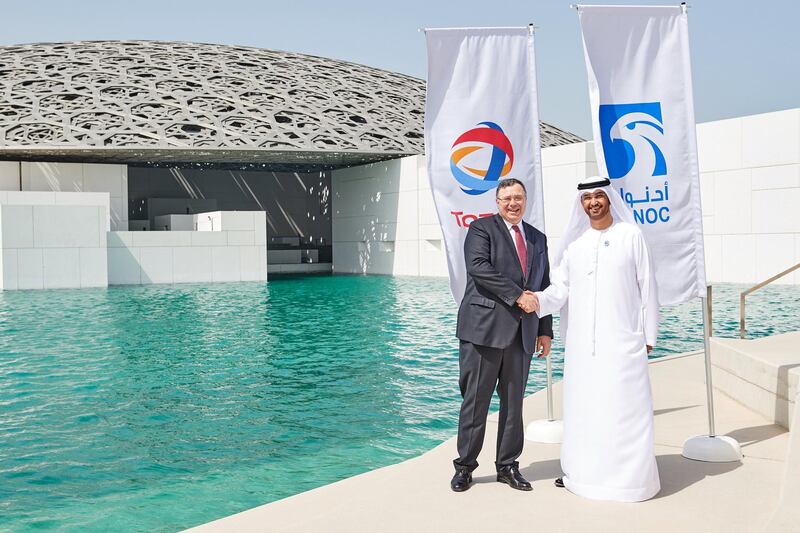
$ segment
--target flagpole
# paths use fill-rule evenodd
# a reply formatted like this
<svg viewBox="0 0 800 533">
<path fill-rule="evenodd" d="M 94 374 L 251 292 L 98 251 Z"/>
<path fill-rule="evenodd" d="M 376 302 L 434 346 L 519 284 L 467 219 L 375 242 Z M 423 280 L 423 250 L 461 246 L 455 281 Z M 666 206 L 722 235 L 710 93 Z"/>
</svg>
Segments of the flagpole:
<svg viewBox="0 0 800 533">
<path fill-rule="evenodd" d="M 555 419 L 553 407 L 553 394 L 552 365 L 549 353 L 546 357 L 546 386 L 547 408 L 547 418 L 535 420 L 529 423 L 526 429 L 525 438 L 533 442 L 550 443 L 560 443 L 562 438 L 563 430 L 563 422 Z M 528 24 L 529 38 L 532 42 L 536 27 L 533 23 Z M 535 106 L 538 110 L 538 91 L 537 89 Z M 542 214 L 542 227 L 540 228 L 544 233 L 544 217 Z M 531 54 L 535 54 L 532 45 Z M 539 186 L 543 188 L 543 179 Z M 541 195 L 541 190 L 536 192 Z"/>
<path fill-rule="evenodd" d="M 712 377 L 713 373 L 710 357 L 710 339 L 712 332 L 711 315 L 710 311 L 711 299 L 709 294 L 706 298 L 701 298 L 701 303 L 703 312 L 704 332 L 704 360 L 705 364 L 708 414 L 709 428 L 709 437 L 716 437 L 714 412 L 713 391 Z M 707 288 L 707 293 L 711 292 L 710 284 Z"/>
<path fill-rule="evenodd" d="M 713 398 L 712 369 L 710 354 L 711 318 L 711 285 L 707 289 L 706 297 L 701 297 L 704 330 L 703 335 L 707 401 L 709 431 L 707 435 L 697 435 L 686 440 L 683 446 L 682 455 L 689 459 L 707 462 L 732 462 L 741 461 L 742 455 L 739 443 L 733 437 L 716 435 Z"/>
<path fill-rule="evenodd" d="M 702 309 L 704 328 L 703 332 L 707 403 L 709 431 L 707 435 L 700 435 L 689 438 L 684 443 L 682 453 L 684 457 L 695 460 L 709 462 L 734 462 L 743 460 L 740 445 L 734 438 L 727 436 L 720 436 L 716 434 L 712 376 L 713 372 L 711 361 L 710 338 L 712 334 L 712 319 L 711 315 L 712 297 L 712 285 L 706 285 L 706 296 L 700 298 Z M 680 2 L 681 12 L 684 16 L 688 14 L 689 5 L 685 2 Z"/>
<path fill-rule="evenodd" d="M 563 421 L 555 419 L 553 409 L 552 372 L 552 367 L 549 354 L 546 358 L 546 375 L 547 383 L 546 387 L 547 407 L 547 418 L 535 420 L 529 423 L 526 428 L 525 438 L 530 441 L 544 443 L 559 443 L 562 441 L 563 427 Z"/>
</svg>

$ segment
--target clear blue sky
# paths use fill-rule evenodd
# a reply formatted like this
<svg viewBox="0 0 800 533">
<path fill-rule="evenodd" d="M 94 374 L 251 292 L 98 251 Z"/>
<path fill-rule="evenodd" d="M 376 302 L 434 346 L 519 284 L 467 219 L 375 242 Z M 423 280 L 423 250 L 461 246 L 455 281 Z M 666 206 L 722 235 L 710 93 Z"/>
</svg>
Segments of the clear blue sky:
<svg viewBox="0 0 800 533">
<path fill-rule="evenodd" d="M 245 0 L 140 0 L 123 2 L 111 0 L 38 0 L 27 2 L 4 2 L 1 44 L 108 39 L 157 39 L 245 45 L 311 54 L 351 61 L 424 78 L 427 71 L 424 38 L 416 29 L 423 27 L 491 26 L 520 26 L 532 22 L 538 27 L 536 37 L 541 119 L 590 139 L 591 135 L 587 86 L 577 16 L 567 0 L 484 0 L 480 1 L 406 0 L 387 2 L 354 0 L 322 1 L 298 0 L 249 1 Z M 698 122 L 796 107 L 800 107 L 800 1 L 697 0 L 690 3 L 690 24 L 696 113 Z M 666 2 L 611 0 L 606 3 L 671 3 Z"/>
</svg>

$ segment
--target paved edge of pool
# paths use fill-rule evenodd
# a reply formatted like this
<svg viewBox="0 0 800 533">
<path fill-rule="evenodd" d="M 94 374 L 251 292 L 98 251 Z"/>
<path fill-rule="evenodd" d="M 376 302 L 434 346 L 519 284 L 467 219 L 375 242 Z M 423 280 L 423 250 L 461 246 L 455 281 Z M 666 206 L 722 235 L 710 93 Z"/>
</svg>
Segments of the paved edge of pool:
<svg viewBox="0 0 800 533">
<path fill-rule="evenodd" d="M 354 476 L 189 529 L 193 532 L 264 531 L 412 531 L 488 530 L 492 528 L 529 528 L 535 524 L 557 527 L 559 531 L 597 531 L 606 528 L 618 531 L 648 531 L 702 529 L 706 531 L 761 530 L 775 511 L 781 491 L 789 433 L 736 401 L 715 390 L 715 415 L 718 434 L 734 435 L 743 445 L 745 459 L 738 463 L 702 463 L 683 458 L 680 454 L 684 439 L 708 431 L 703 351 L 699 350 L 650 360 L 656 422 L 656 448 L 663 489 L 655 499 L 636 504 L 590 501 L 553 487 L 552 479 L 560 475 L 559 445 L 527 442 L 520 462 L 523 473 L 533 482 L 534 492 L 517 492 L 495 481 L 492 465 L 496 435 L 497 413 L 490 416 L 481 464 L 474 474 L 476 483 L 468 492 L 457 494 L 449 490 L 455 437 L 412 459 Z M 543 389 L 525 398 L 525 423 L 544 417 L 547 392 Z M 554 385 L 556 415 L 560 414 L 560 381 Z"/>
</svg>

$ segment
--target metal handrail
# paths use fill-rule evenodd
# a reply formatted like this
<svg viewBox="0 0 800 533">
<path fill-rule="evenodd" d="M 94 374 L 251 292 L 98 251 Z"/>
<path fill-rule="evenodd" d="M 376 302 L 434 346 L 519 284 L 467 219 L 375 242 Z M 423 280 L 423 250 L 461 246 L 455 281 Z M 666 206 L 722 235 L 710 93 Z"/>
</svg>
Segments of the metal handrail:
<svg viewBox="0 0 800 533">
<path fill-rule="evenodd" d="M 764 281 L 763 281 L 744 291 L 740 295 L 740 338 L 745 340 L 745 299 L 747 295 L 788 274 L 800 268 L 800 263 L 797 264 Z"/>
</svg>

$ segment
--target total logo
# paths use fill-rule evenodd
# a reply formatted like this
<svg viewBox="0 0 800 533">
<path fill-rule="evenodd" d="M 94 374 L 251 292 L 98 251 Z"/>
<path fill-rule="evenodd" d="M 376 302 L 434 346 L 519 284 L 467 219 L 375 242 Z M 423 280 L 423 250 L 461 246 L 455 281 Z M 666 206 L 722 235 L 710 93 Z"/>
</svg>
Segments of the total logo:
<svg viewBox="0 0 800 533">
<path fill-rule="evenodd" d="M 461 187 L 462 191 L 469 195 L 479 195 L 496 188 L 500 179 L 508 175 L 513 165 L 514 155 L 512 144 L 499 125 L 493 122 L 486 121 L 460 135 L 452 145 L 450 159 L 450 169 L 452 174 Z"/>
</svg>

